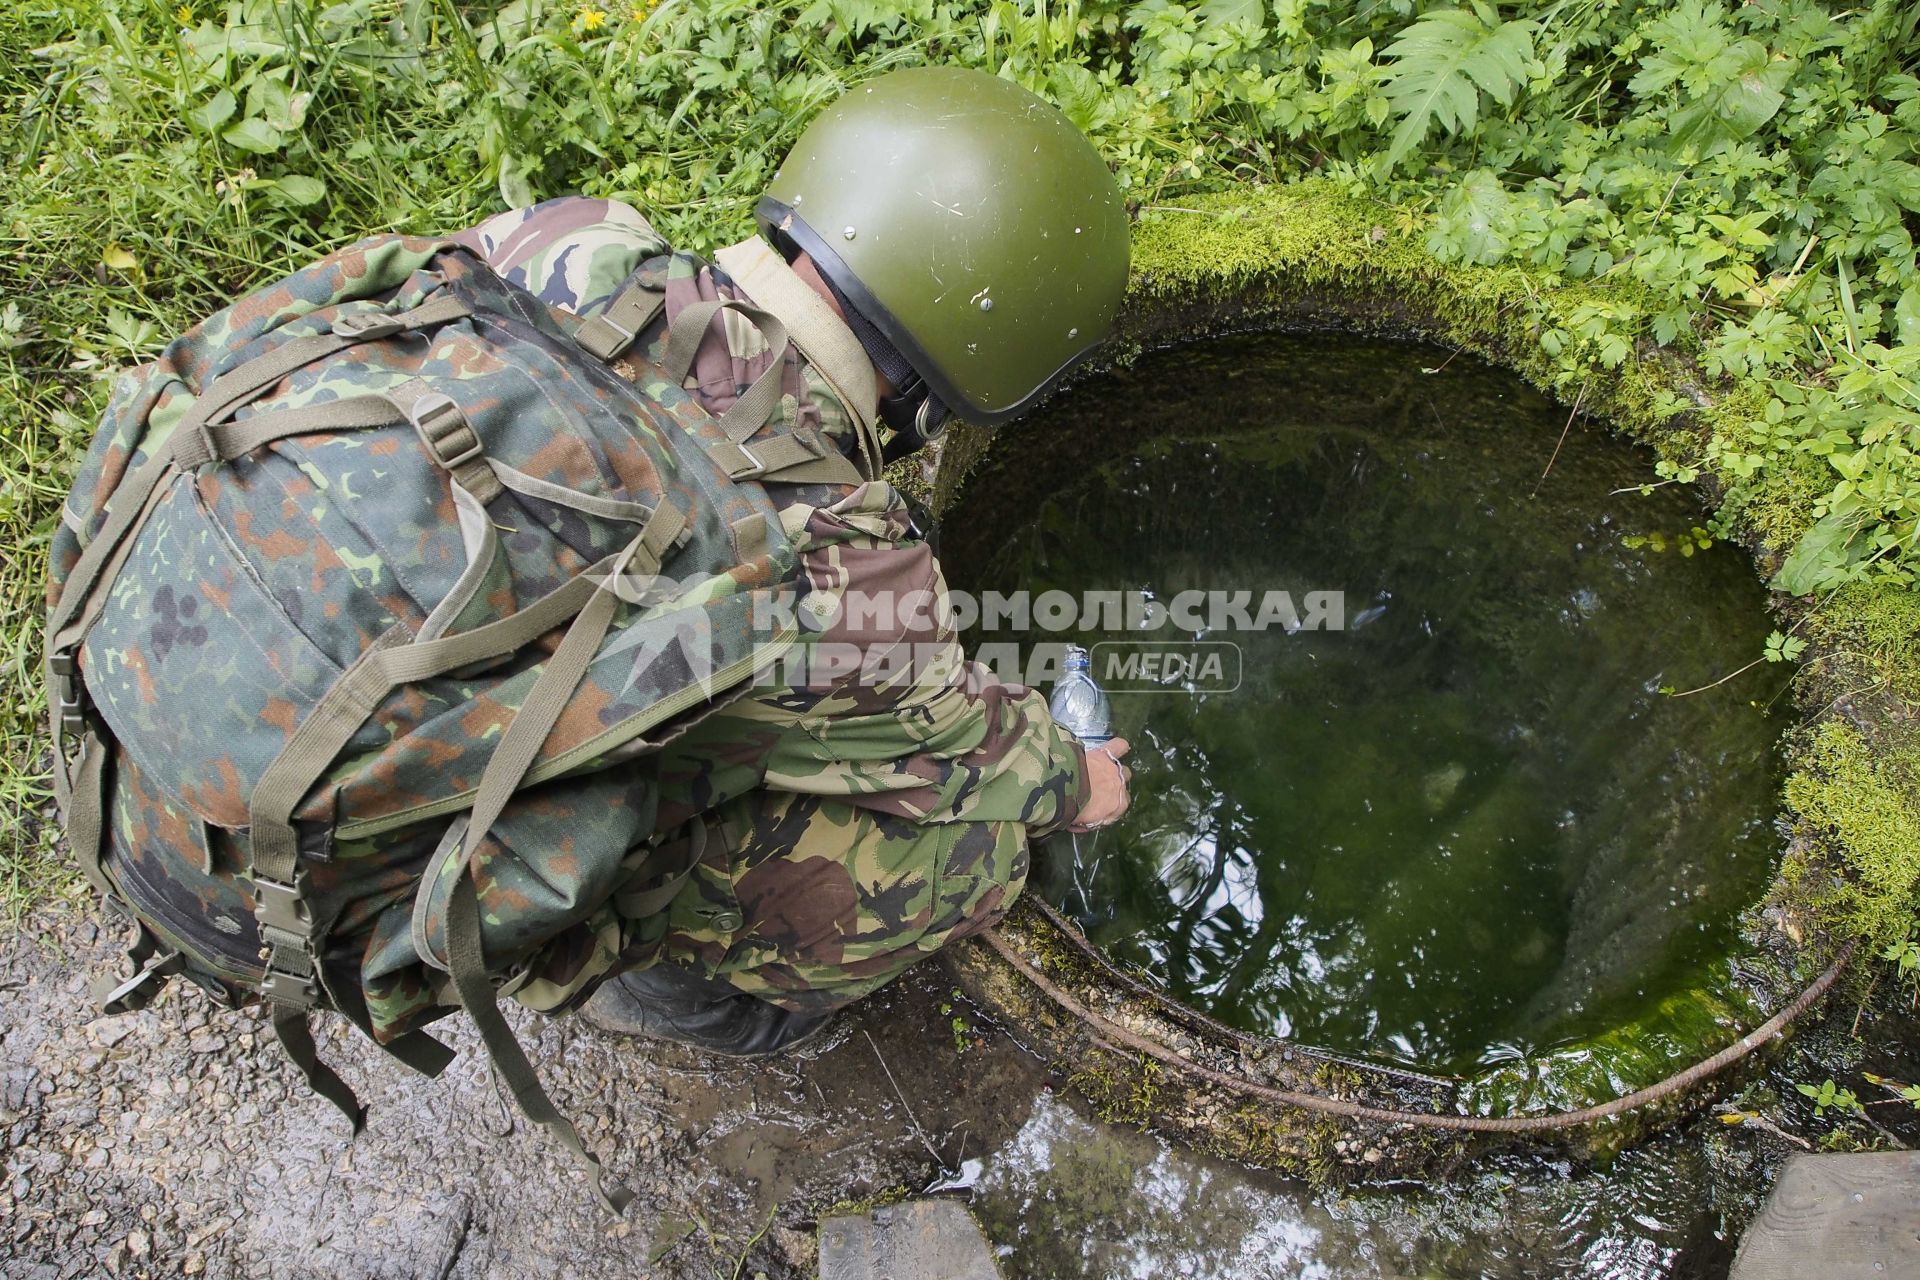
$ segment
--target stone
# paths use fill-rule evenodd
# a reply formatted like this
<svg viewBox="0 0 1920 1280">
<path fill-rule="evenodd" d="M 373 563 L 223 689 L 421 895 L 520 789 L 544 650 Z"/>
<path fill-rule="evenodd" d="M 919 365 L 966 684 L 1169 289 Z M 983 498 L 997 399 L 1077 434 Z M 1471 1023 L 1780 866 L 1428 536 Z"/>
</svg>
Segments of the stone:
<svg viewBox="0 0 1920 1280">
<path fill-rule="evenodd" d="M 1880 1280 L 1920 1276 L 1920 1152 L 1797 1155 L 1786 1162 L 1763 1209 L 1744 1234 L 1729 1280 Z"/>
<path fill-rule="evenodd" d="M 132 1019 L 125 1017 L 101 1017 L 88 1024 L 86 1028 L 96 1043 L 103 1047 L 110 1048 L 118 1044 L 133 1032 Z"/>
<path fill-rule="evenodd" d="M 990 1243 L 962 1205 L 953 1200 L 935 1199 L 908 1202 L 878 1209 L 866 1215 L 838 1216 L 822 1220 L 819 1230 L 819 1280 L 1002 1280 Z"/>
</svg>

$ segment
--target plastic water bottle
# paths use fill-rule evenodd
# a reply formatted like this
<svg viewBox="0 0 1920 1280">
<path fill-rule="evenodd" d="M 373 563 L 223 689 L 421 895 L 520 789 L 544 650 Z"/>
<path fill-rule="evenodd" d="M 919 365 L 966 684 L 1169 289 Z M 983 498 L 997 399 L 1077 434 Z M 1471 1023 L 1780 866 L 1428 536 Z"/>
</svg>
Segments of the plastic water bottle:
<svg viewBox="0 0 1920 1280">
<path fill-rule="evenodd" d="M 1049 702 L 1049 708 L 1054 720 L 1084 746 L 1091 747 L 1107 741 L 1113 737 L 1112 716 L 1108 697 L 1091 676 L 1091 658 L 1087 649 L 1069 643 L 1066 647 L 1061 678 L 1055 683 Z"/>
<path fill-rule="evenodd" d="M 1109 698 L 1092 677 L 1090 653 L 1084 647 L 1066 645 L 1061 676 L 1055 683 L 1048 705 L 1054 720 L 1088 751 L 1113 738 L 1112 719 Z M 1088 864 L 1100 834 L 1097 830 L 1088 833 L 1084 842 L 1081 833 L 1069 833 L 1071 883 L 1081 902 L 1081 915 L 1091 918 L 1095 910 L 1093 883 L 1101 863 L 1097 859 Z"/>
</svg>

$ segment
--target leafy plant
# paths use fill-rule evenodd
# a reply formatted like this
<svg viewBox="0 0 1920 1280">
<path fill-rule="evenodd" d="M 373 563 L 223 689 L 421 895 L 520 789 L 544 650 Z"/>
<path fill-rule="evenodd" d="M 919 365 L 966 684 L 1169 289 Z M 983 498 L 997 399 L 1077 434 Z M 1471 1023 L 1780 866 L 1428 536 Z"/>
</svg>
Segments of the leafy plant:
<svg viewBox="0 0 1920 1280">
<path fill-rule="evenodd" d="M 1778 630 L 1773 630 L 1767 637 L 1764 648 L 1764 656 L 1768 662 L 1790 662 L 1798 659 L 1806 647 L 1806 641 L 1802 638 L 1785 634 Z"/>
<path fill-rule="evenodd" d="M 1871 1073 L 1863 1073 L 1865 1080 L 1884 1089 L 1892 1096 L 1884 1102 L 1905 1102 L 1916 1109 L 1920 1109 L 1920 1085 L 1906 1084 Z"/>
<path fill-rule="evenodd" d="M 1920 995 L 1920 926 L 1916 926 L 1916 930 L 1905 938 L 1887 944 L 1881 951 L 1881 958 L 1893 964 L 1896 976 L 1902 983 Z"/>
<path fill-rule="evenodd" d="M 1506 107 L 1529 78 L 1536 23 L 1522 19 L 1501 20 L 1491 4 L 1474 0 L 1470 8 L 1442 10 L 1424 15 L 1397 37 L 1384 51 L 1392 61 L 1385 75 L 1386 94 L 1400 120 L 1388 145 L 1387 164 L 1396 165 L 1422 143 L 1436 124 L 1453 135 L 1473 130 L 1479 118 L 1482 93 Z"/>
<path fill-rule="evenodd" d="M 942 1016 L 948 1018 L 956 1052 L 963 1054 L 973 1047 L 973 1026 L 959 1007 L 964 998 L 957 988 L 952 991 L 949 999 L 941 1003 L 939 1010 Z"/>
<path fill-rule="evenodd" d="M 1674 146 L 1686 154 L 1704 157 L 1752 136 L 1781 110 L 1787 100 L 1782 89 L 1793 75 L 1793 61 L 1775 58 L 1773 51 L 1756 39 L 1735 37 L 1729 28 L 1729 10 L 1721 3 L 1705 4 L 1690 0 L 1645 29 L 1649 52 L 1628 85 L 1629 93 L 1646 100 L 1669 94 L 1667 128 Z"/>
<path fill-rule="evenodd" d="M 1865 1112 L 1852 1090 L 1838 1087 L 1830 1077 L 1818 1086 L 1802 1082 L 1795 1085 L 1796 1090 L 1813 1101 L 1816 1117 L 1823 1117 L 1829 1108 L 1845 1114 L 1858 1115 Z"/>
</svg>

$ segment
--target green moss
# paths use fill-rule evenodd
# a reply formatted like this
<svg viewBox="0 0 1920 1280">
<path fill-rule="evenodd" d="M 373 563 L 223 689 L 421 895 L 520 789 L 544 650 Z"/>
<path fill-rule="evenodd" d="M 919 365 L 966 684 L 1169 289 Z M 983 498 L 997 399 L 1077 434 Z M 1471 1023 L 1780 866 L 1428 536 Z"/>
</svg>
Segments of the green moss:
<svg viewBox="0 0 1920 1280">
<path fill-rule="evenodd" d="M 1815 730 L 1786 786 L 1787 803 L 1795 815 L 1815 831 L 1832 839 L 1823 849 L 1838 857 L 1850 874 L 1822 880 L 1804 876 L 1811 892 L 1856 935 L 1878 945 L 1906 937 L 1920 908 L 1920 749 L 1911 744 L 1876 749 L 1859 729 L 1840 719 L 1829 719 Z"/>
<path fill-rule="evenodd" d="M 1920 707 L 1920 593 L 1858 584 L 1840 589 L 1823 607 L 1809 615 L 1807 630 L 1820 649 L 1858 673 L 1858 680 L 1889 692 L 1898 709 L 1889 709 L 1889 718 L 1907 708 Z"/>
<path fill-rule="evenodd" d="M 1068 1078 L 1068 1084 L 1091 1102 L 1099 1118 L 1109 1124 L 1144 1129 L 1157 1118 L 1153 1105 L 1156 1093 L 1153 1078 L 1158 1065 L 1146 1058 L 1129 1058 L 1116 1053 L 1090 1055 L 1084 1065 Z"/>
<path fill-rule="evenodd" d="M 1188 213 L 1163 213 L 1141 223 L 1135 234 L 1134 336 L 1149 341 L 1167 336 L 1154 311 L 1190 311 L 1196 299 L 1243 295 L 1256 317 L 1263 308 L 1310 310 L 1316 300 L 1364 327 L 1405 330 L 1491 358 L 1678 460 L 1696 462 L 1715 431 L 1736 429 L 1757 414 L 1767 395 L 1758 383 L 1717 388 L 1709 406 L 1689 365 L 1675 353 L 1646 347 L 1614 368 L 1577 341 L 1554 357 L 1541 344 L 1543 334 L 1574 331 L 1581 309 L 1597 308 L 1631 330 L 1651 311 L 1649 297 L 1629 287 L 1549 282 L 1514 267 L 1484 268 L 1441 264 L 1410 229 L 1415 221 L 1391 207 L 1350 197 L 1329 182 L 1308 182 L 1281 189 L 1251 189 L 1191 200 Z M 1792 476 L 1745 507 L 1753 540 L 1777 547 L 1792 543 L 1810 522 L 1811 500 L 1831 485 L 1812 486 L 1807 476 Z"/>
<path fill-rule="evenodd" d="M 887 1187 L 869 1196 L 851 1199 L 843 1199 L 827 1204 L 814 1206 L 814 1217 L 821 1220 L 830 1217 L 865 1215 L 875 1210 L 915 1199 L 919 1194 L 914 1188 L 898 1185 Z"/>
</svg>

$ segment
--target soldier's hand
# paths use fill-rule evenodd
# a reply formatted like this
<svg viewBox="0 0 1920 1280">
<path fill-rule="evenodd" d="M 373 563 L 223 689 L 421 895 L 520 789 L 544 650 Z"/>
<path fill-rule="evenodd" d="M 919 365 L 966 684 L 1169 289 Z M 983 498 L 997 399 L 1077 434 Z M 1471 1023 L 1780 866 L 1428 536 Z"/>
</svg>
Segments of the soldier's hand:
<svg viewBox="0 0 1920 1280">
<path fill-rule="evenodd" d="M 1129 787 L 1131 772 L 1120 760 L 1130 748 L 1125 739 L 1115 738 L 1085 750 L 1084 759 L 1089 778 L 1089 798 L 1068 831 L 1085 832 L 1109 825 L 1124 816 L 1130 804 Z"/>
</svg>

